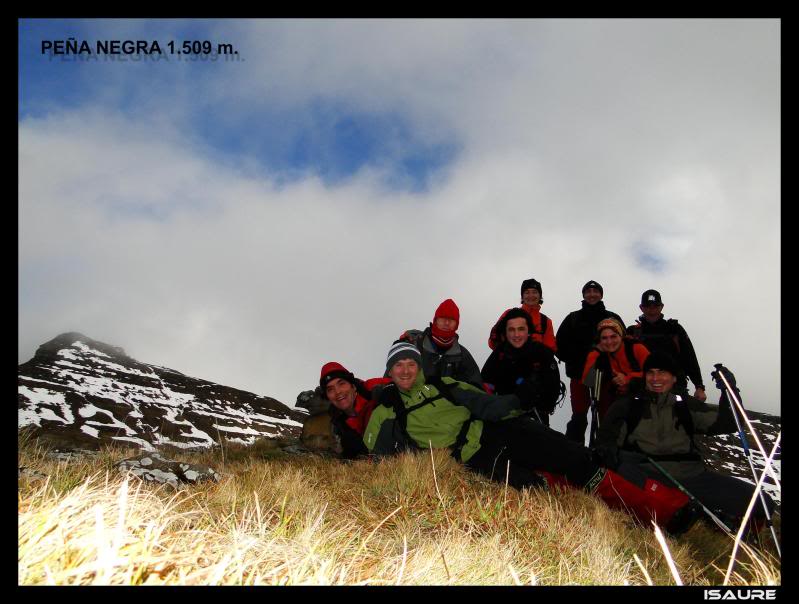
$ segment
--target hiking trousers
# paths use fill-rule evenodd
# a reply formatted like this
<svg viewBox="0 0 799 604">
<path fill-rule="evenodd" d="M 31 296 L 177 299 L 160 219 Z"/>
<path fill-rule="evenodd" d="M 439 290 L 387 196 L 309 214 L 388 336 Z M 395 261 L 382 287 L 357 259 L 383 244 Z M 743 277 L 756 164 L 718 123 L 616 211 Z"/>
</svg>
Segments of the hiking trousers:
<svg viewBox="0 0 799 604">
<path fill-rule="evenodd" d="M 583 487 L 596 475 L 600 468 L 587 448 L 567 438 L 562 434 L 528 417 L 523 417 L 497 422 L 484 421 L 480 449 L 466 462 L 466 466 L 494 480 L 502 482 L 507 478 L 509 484 L 517 488 L 542 485 L 542 477 L 535 472 L 541 471 L 564 476 L 568 482 L 579 488 Z"/>
</svg>

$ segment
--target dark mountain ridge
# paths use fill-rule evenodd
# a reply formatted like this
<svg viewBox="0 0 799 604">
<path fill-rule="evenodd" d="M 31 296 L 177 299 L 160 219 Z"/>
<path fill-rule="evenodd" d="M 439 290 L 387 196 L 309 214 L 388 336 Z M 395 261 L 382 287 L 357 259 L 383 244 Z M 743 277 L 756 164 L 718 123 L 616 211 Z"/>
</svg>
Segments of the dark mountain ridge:
<svg viewBox="0 0 799 604">
<path fill-rule="evenodd" d="M 262 438 L 295 438 L 299 436 L 306 412 L 289 407 L 274 399 L 189 376 L 172 369 L 140 362 L 128 356 L 122 348 L 97 341 L 77 332 L 69 332 L 58 336 L 40 346 L 31 360 L 18 366 L 18 428 L 29 428 L 36 436 L 46 436 L 53 441 L 94 449 L 105 443 L 132 445 L 147 449 L 165 446 L 183 449 L 200 449 L 226 442 L 234 442 L 248 445 Z"/>
</svg>

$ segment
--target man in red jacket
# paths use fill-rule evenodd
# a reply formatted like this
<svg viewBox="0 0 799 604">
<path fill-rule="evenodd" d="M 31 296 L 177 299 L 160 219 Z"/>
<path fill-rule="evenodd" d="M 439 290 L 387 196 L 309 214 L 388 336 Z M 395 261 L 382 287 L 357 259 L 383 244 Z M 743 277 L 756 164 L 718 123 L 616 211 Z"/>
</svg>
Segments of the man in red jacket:
<svg viewBox="0 0 799 604">
<path fill-rule="evenodd" d="M 540 311 L 543 301 L 541 284 L 533 278 L 523 280 L 521 287 L 521 308 L 531 317 L 532 327 L 529 336 L 533 341 L 541 343 L 551 349 L 553 353 L 557 353 L 557 346 L 553 321 Z M 500 343 L 501 334 L 497 332 L 497 327 L 504 318 L 508 311 L 507 309 L 500 317 L 492 329 L 489 337 L 488 346 L 494 351 Z"/>
<path fill-rule="evenodd" d="M 372 389 L 391 382 L 389 378 L 373 378 L 365 381 L 358 379 L 338 362 L 328 362 L 322 367 L 319 382 L 322 397 L 327 399 L 331 404 L 329 411 L 333 431 L 339 439 L 342 447 L 342 457 L 351 458 L 367 453 L 362 438 L 375 404 L 372 398 Z"/>
</svg>

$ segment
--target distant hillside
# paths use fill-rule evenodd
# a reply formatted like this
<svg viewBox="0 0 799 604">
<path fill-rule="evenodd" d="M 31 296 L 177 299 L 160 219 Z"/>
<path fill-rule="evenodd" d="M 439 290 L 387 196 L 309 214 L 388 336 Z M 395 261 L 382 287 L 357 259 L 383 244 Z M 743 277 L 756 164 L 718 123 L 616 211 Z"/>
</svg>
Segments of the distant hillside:
<svg viewBox="0 0 799 604">
<path fill-rule="evenodd" d="M 105 442 L 133 445 L 146 449 L 165 445 L 182 449 L 205 448 L 224 441 L 249 445 L 261 438 L 293 438 L 299 436 L 306 412 L 290 408 L 274 399 L 184 375 L 176 370 L 144 363 L 127 356 L 122 348 L 103 343 L 74 332 L 62 334 L 39 347 L 34 358 L 18 367 L 18 428 L 30 427 L 37 435 L 70 445 L 95 449 Z"/>
</svg>

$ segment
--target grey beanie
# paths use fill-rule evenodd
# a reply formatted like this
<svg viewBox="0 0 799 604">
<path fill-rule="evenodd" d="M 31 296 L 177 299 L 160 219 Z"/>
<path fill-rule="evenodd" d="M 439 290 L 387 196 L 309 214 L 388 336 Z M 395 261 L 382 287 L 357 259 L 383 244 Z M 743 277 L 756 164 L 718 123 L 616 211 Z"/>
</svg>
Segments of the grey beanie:
<svg viewBox="0 0 799 604">
<path fill-rule="evenodd" d="M 413 359 L 421 367 L 422 361 L 421 354 L 415 346 L 407 341 L 397 340 L 392 345 L 387 356 L 386 367 L 387 371 L 390 371 L 394 364 L 403 359 Z"/>
</svg>

